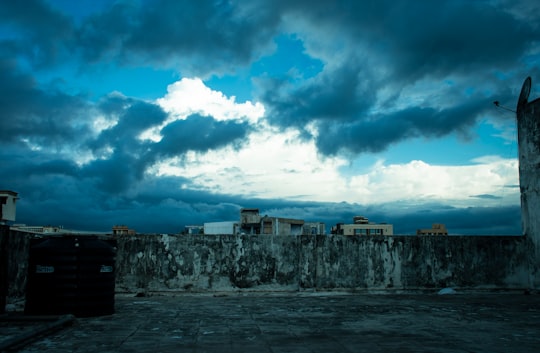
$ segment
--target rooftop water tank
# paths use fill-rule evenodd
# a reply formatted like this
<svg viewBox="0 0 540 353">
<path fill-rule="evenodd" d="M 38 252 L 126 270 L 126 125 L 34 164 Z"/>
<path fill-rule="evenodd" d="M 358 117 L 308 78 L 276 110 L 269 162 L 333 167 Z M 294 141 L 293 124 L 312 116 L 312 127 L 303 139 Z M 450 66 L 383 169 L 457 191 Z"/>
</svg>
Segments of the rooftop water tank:
<svg viewBox="0 0 540 353">
<path fill-rule="evenodd" d="M 79 317 L 114 314 L 115 270 L 116 245 L 114 240 L 101 240 L 94 236 L 62 236 L 32 240 L 30 248 L 26 298 L 25 313 L 37 315 L 49 315 L 72 314 Z"/>
<path fill-rule="evenodd" d="M 353 219 L 354 224 L 368 224 L 369 222 L 368 218 L 363 216 L 354 216 Z"/>
</svg>

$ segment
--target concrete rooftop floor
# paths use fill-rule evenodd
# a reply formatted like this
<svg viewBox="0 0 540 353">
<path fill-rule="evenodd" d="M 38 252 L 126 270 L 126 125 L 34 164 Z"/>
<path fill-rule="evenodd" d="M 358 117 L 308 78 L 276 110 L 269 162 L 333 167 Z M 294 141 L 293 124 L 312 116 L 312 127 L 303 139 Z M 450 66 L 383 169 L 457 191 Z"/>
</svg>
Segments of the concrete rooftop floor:
<svg viewBox="0 0 540 353">
<path fill-rule="evenodd" d="M 77 318 L 59 330 L 42 336 L 14 351 L 26 353 L 35 352 L 154 352 L 257 352 L 479 352 L 540 352 L 540 294 L 526 295 L 520 292 L 458 292 L 452 295 L 422 294 L 399 294 L 333 293 L 253 293 L 154 295 L 146 297 L 136 297 L 132 295 L 117 295 L 115 299 L 115 311 L 113 315 L 85 318 Z M 23 324 L 0 322 L 0 342 L 9 340 L 16 330 L 19 335 L 44 323 L 30 321 Z"/>
</svg>

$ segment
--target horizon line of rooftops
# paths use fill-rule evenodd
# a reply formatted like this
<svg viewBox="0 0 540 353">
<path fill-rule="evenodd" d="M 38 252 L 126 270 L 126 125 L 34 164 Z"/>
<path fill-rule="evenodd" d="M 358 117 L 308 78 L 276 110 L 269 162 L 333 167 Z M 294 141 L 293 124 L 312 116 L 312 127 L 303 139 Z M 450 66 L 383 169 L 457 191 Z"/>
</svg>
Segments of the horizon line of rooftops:
<svg viewBox="0 0 540 353">
<path fill-rule="evenodd" d="M 298 219 L 279 217 L 272 217 L 267 215 L 261 216 L 258 208 L 241 208 L 239 220 L 212 222 L 206 222 L 202 225 L 189 225 L 177 234 L 204 235 L 330 235 L 365 236 L 394 236 L 393 224 L 370 222 L 368 218 L 363 216 L 353 216 L 353 223 L 338 223 L 330 228 L 330 233 L 327 233 L 325 222 L 308 222 Z M 111 232 L 99 232 L 67 230 L 60 226 L 28 226 L 21 224 L 12 224 L 11 229 L 23 232 L 48 235 L 55 234 L 72 234 L 87 235 L 96 234 L 117 236 L 122 235 L 134 235 L 139 233 L 125 225 L 114 225 Z M 431 228 L 423 229 L 417 229 L 416 235 L 449 235 L 444 224 L 434 223 Z"/>
</svg>

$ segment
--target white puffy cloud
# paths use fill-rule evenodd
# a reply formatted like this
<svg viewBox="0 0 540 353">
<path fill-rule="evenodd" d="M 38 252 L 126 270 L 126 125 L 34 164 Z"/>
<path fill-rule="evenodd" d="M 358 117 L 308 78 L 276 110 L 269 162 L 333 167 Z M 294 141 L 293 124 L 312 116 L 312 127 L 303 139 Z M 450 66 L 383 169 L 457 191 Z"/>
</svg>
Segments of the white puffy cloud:
<svg viewBox="0 0 540 353">
<path fill-rule="evenodd" d="M 386 202 L 405 201 L 411 202 L 442 201 L 455 206 L 466 206 L 519 204 L 519 190 L 514 186 L 518 184 L 518 163 L 516 159 L 506 159 L 494 156 L 476 158 L 468 165 L 449 166 L 443 165 L 431 165 L 419 160 L 413 160 L 407 163 L 386 165 L 381 161 L 375 164 L 367 173 L 351 177 L 349 185 L 351 196 L 356 198 L 356 202 L 367 204 L 381 204 Z"/>
<path fill-rule="evenodd" d="M 206 153 L 190 153 L 180 163 L 177 159 L 165 161 L 158 166 L 158 173 L 166 175 L 180 175 L 190 178 L 195 185 L 200 188 L 221 193 L 263 198 L 280 198 L 315 201 L 332 199 L 338 194 L 343 194 L 345 190 L 345 184 L 337 171 L 339 166 L 345 164 L 344 160 L 337 158 L 328 158 L 321 160 L 317 155 L 316 148 L 312 142 L 305 142 L 300 139 L 297 132 L 293 130 L 282 133 L 277 133 L 269 129 L 259 131 L 250 135 L 249 140 L 241 150 L 223 149 Z"/>
<path fill-rule="evenodd" d="M 242 103 L 236 102 L 236 96 L 227 97 L 221 92 L 213 90 L 205 85 L 201 79 L 197 78 L 184 78 L 167 86 L 167 94 L 163 97 L 156 100 L 156 102 L 163 110 L 169 114 L 169 118 L 162 125 L 151 128 L 141 134 L 140 139 L 149 139 L 156 142 L 161 140 L 160 132 L 162 128 L 174 121 L 186 119 L 191 115 L 196 114 L 203 116 L 208 116 L 218 121 L 234 120 L 240 122 L 247 122 L 251 124 L 256 124 L 260 118 L 264 116 L 264 107 L 260 102 L 253 103 L 249 101 Z"/>
<path fill-rule="evenodd" d="M 198 78 L 184 78 L 168 86 L 167 93 L 164 97 L 157 100 L 158 104 L 175 119 L 183 119 L 192 114 L 199 114 L 205 116 L 210 116 L 219 121 L 230 120 L 247 121 L 251 123 L 256 123 L 264 114 L 264 108 L 262 104 L 257 102 L 255 103 L 248 101 L 241 103 L 236 103 L 236 97 L 227 97 L 218 91 L 215 91 L 206 86 L 202 80 Z"/>
</svg>

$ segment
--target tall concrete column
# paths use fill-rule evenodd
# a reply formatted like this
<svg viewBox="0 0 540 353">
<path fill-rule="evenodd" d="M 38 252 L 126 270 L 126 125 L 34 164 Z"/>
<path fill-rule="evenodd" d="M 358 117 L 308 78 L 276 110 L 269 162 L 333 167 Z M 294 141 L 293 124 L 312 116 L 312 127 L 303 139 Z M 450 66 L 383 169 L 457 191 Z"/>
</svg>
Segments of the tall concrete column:
<svg viewBox="0 0 540 353">
<path fill-rule="evenodd" d="M 528 100 L 531 87 L 531 78 L 528 76 L 524 83 L 518 100 L 517 109 L 518 144 L 519 154 L 519 171 L 523 233 L 531 243 L 530 265 L 531 281 L 530 285 L 534 288 L 540 288 L 540 170 L 540 98 L 534 100 L 529 102 Z"/>
<path fill-rule="evenodd" d="M 6 300 L 8 292 L 9 285 L 8 284 L 8 266 L 9 268 L 8 254 L 9 248 L 8 250 L 9 233 L 10 229 L 8 225 L 0 224 L 0 314 L 4 313 L 6 304 Z"/>
</svg>

